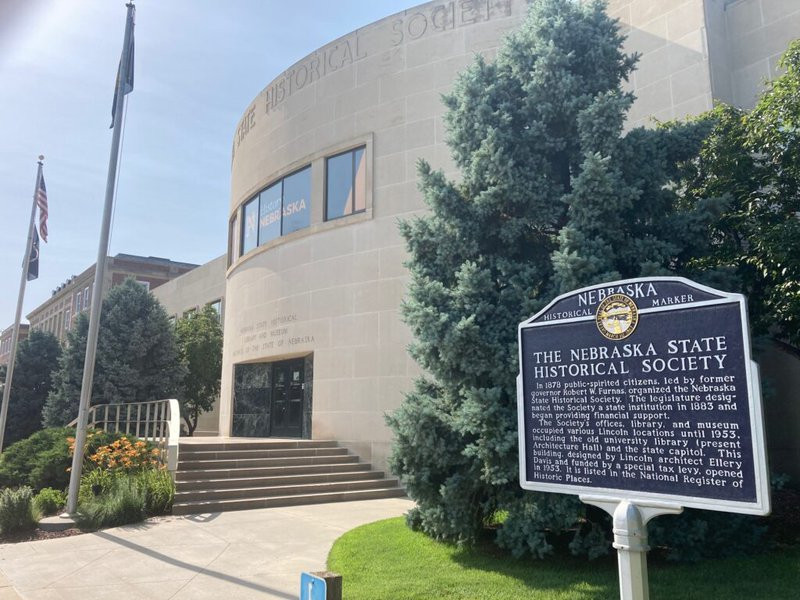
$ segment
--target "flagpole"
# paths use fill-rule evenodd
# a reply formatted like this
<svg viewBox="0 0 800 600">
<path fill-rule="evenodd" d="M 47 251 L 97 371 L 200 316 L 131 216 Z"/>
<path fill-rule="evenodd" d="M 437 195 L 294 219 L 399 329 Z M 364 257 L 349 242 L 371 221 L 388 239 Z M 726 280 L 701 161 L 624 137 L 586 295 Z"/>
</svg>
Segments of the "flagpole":
<svg viewBox="0 0 800 600">
<path fill-rule="evenodd" d="M 126 4 L 127 15 L 122 54 L 116 86 L 116 102 L 113 117 L 113 131 L 107 178 L 103 219 L 97 257 L 89 319 L 89 325 L 75 441 L 66 511 L 67 515 L 75 515 L 77 508 L 78 495 L 87 430 L 88 411 L 91 400 L 97 343 L 102 305 L 103 287 L 108 251 L 110 228 L 119 155 L 124 108 L 126 101 L 125 87 L 128 77 L 130 41 L 132 35 L 134 6 L 132 2 Z"/>
<path fill-rule="evenodd" d="M 39 155 L 36 182 L 34 189 L 25 255 L 22 267 L 22 272 L 14 325 L 12 335 L 10 355 L 3 392 L 2 403 L 0 410 L 0 454 L 2 451 L 7 419 L 7 415 L 13 376 L 22 310 L 30 258 L 33 242 L 33 232 L 37 203 L 37 194 L 41 180 L 44 155 Z"/>
</svg>

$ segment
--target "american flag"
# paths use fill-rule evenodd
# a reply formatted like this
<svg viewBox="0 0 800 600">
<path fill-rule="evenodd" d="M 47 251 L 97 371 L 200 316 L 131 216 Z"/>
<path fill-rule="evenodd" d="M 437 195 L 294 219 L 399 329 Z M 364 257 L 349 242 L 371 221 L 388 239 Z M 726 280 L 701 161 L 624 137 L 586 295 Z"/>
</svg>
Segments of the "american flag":
<svg viewBox="0 0 800 600">
<path fill-rule="evenodd" d="M 39 230 L 41 235 L 41 239 L 45 242 L 47 242 L 47 238 L 48 232 L 47 228 L 48 206 L 46 188 L 43 174 L 40 178 L 40 183 L 36 195 L 36 202 L 40 212 L 39 221 Z"/>
</svg>

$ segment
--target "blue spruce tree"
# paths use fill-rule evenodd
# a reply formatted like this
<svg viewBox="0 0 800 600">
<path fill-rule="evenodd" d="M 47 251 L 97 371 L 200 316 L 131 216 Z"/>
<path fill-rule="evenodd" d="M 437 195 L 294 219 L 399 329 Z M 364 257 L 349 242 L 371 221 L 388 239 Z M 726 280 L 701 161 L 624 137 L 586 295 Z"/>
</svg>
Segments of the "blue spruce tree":
<svg viewBox="0 0 800 600">
<path fill-rule="evenodd" d="M 687 261 L 708 243 L 705 231 L 717 205 L 711 201 L 682 206 L 671 184 L 680 164 L 694 156 L 708 128 L 705 122 L 647 130 L 639 128 L 624 132 L 626 113 L 635 98 L 621 89 L 637 59 L 623 53 L 617 22 L 606 15 L 603 2 L 576 3 L 559 0 L 535 1 L 522 28 L 508 37 L 492 63 L 480 57 L 458 78 L 451 93 L 444 97 L 449 145 L 462 179 L 453 182 L 421 160 L 419 165 L 420 185 L 430 212 L 400 224 L 408 246 L 411 282 L 403 314 L 416 339 L 410 350 L 425 372 L 400 408 L 387 419 L 397 438 L 390 464 L 418 506 L 409 513 L 409 523 L 438 539 L 470 544 L 498 514 L 507 515 L 497 534 L 497 543 L 519 555 L 543 556 L 552 550 L 552 535 L 574 529 L 573 551 L 603 552 L 607 543 L 596 527 L 578 527 L 584 512 L 577 498 L 521 491 L 518 482 L 516 391 L 515 378 L 518 371 L 516 327 L 560 292 L 609 279 L 686 271 Z"/>
</svg>

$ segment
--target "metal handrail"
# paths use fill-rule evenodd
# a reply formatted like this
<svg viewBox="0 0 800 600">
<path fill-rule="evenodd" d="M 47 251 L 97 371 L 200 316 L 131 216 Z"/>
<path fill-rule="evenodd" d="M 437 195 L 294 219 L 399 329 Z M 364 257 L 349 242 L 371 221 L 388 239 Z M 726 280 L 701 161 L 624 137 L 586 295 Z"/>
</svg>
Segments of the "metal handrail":
<svg viewBox="0 0 800 600">
<path fill-rule="evenodd" d="M 160 400 L 132 403 L 102 404 L 90 406 L 87 423 L 88 427 L 99 429 L 114 433 L 125 433 L 152 442 L 161 449 L 160 460 L 172 473 L 177 470 L 180 429 L 180 408 L 177 399 Z M 76 427 L 77 418 L 66 426 Z"/>
</svg>

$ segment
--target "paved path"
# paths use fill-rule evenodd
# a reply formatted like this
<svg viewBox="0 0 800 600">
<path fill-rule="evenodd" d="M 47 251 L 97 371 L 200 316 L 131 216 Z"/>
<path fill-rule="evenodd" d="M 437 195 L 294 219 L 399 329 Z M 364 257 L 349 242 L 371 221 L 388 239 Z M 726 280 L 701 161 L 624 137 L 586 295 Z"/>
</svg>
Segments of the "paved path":
<svg viewBox="0 0 800 600">
<path fill-rule="evenodd" d="M 344 532 L 362 524 L 403 514 L 414 505 L 407 499 L 383 499 L 297 507 L 275 508 L 155 519 L 142 524 L 71 537 L 14 544 L 0 545 L 0 600 L 16 600 L 15 589 L 24 600 L 102 599 L 117 598 L 133 599 L 230 600 L 255 598 L 296 600 L 299 592 L 299 574 L 303 571 L 323 570 L 331 544 Z"/>
</svg>

